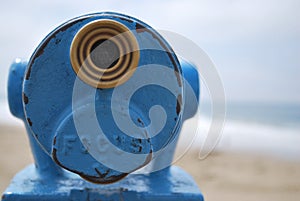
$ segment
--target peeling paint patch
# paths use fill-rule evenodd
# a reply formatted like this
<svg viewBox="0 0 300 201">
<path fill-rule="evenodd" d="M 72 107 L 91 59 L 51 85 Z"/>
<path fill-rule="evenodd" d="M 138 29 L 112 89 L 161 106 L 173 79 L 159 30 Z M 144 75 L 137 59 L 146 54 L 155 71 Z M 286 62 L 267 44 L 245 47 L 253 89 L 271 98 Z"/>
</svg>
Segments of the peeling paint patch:
<svg viewBox="0 0 300 201">
<path fill-rule="evenodd" d="M 182 97 L 180 93 L 177 97 L 176 112 L 178 116 L 181 110 L 182 101 Z"/>
<path fill-rule="evenodd" d="M 25 93 L 22 93 L 24 103 L 27 104 L 28 104 L 29 100 Z"/>
<path fill-rule="evenodd" d="M 31 72 L 31 69 L 32 65 L 30 65 L 27 70 L 25 78 L 27 80 L 29 80 Z"/>
<path fill-rule="evenodd" d="M 32 126 L 32 122 L 30 118 L 27 118 L 27 121 L 30 126 Z"/>
</svg>

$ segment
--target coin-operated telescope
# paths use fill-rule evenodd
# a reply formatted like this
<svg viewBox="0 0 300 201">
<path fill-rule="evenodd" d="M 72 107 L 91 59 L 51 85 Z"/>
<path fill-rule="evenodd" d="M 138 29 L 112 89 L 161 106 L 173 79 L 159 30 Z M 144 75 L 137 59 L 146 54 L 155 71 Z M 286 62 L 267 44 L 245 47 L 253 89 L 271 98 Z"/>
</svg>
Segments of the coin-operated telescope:
<svg viewBox="0 0 300 201">
<path fill-rule="evenodd" d="M 189 175 L 179 168 L 171 165 L 177 139 L 183 122 L 194 115 L 197 109 L 199 93 L 199 82 L 197 70 L 189 63 L 178 58 L 168 43 L 151 27 L 137 19 L 117 13 L 105 12 L 78 17 L 62 24 L 47 36 L 36 49 L 28 62 L 17 61 L 11 66 L 8 84 L 8 96 L 10 108 L 13 115 L 23 120 L 27 131 L 35 163 L 18 173 L 2 196 L 2 200 L 39 200 L 54 201 L 113 200 L 158 200 L 162 201 L 177 200 L 204 200 L 196 185 Z"/>
</svg>

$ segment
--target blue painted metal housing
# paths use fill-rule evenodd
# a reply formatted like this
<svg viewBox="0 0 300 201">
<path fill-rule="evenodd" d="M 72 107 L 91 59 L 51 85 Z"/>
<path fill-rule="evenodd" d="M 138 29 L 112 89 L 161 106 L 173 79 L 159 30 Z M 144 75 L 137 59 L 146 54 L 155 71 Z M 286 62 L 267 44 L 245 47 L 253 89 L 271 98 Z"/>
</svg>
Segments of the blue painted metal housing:
<svg viewBox="0 0 300 201">
<path fill-rule="evenodd" d="M 2 200 L 183 200 L 204 200 L 193 180 L 181 169 L 168 166 L 172 160 L 176 143 L 183 121 L 193 116 L 197 110 L 199 98 L 199 83 L 197 70 L 187 61 L 179 60 L 167 42 L 154 30 L 146 24 L 134 18 L 121 14 L 105 12 L 78 17 L 65 23 L 49 34 L 41 43 L 28 62 L 16 62 L 11 66 L 8 84 L 8 96 L 11 113 L 17 117 L 23 119 L 27 131 L 35 161 L 35 166 L 30 166 L 18 174 L 4 194 Z M 123 84 L 109 88 L 96 88 L 78 77 L 70 58 L 70 51 L 74 37 L 87 25 L 98 20 L 106 20 L 113 21 L 127 28 L 137 41 L 139 54 L 138 65 L 131 78 Z M 150 163 L 155 167 L 159 167 L 157 172 L 145 175 L 130 174 Z M 95 137 L 98 133 L 94 125 L 95 121 L 100 128 L 104 138 Z M 139 160 L 126 158 L 127 155 L 138 156 Z M 124 123 L 126 118 L 130 120 L 132 124 Z M 101 147 L 93 151 L 93 145 Z M 158 108 L 154 108 L 158 105 L 163 108 L 163 112 Z M 120 118 L 121 123 L 116 121 L 115 117 Z M 117 151 L 113 152 L 112 145 Z M 133 131 L 129 135 L 127 131 Z M 109 183 L 120 181 L 114 184 Z"/>
</svg>

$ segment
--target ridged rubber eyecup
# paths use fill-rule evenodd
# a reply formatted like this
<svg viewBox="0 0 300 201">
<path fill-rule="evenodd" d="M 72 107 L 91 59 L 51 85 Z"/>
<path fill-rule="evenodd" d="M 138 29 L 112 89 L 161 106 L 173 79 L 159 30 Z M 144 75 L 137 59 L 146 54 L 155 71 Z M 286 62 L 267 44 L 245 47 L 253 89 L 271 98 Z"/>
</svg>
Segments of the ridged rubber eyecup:
<svg viewBox="0 0 300 201">
<path fill-rule="evenodd" d="M 127 81 L 131 77 L 138 65 L 140 55 L 139 50 L 138 43 L 133 33 L 124 25 L 114 20 L 97 20 L 89 23 L 80 29 L 73 39 L 70 51 L 70 58 L 73 69 L 79 78 L 86 83 L 96 88 L 113 88 Z"/>
</svg>

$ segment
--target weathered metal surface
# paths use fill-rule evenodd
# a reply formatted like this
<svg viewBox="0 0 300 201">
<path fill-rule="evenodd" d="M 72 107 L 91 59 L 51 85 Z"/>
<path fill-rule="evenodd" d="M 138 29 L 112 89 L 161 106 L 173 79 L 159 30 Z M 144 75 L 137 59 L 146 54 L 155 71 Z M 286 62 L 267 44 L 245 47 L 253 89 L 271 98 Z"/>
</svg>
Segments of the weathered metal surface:
<svg viewBox="0 0 300 201">
<path fill-rule="evenodd" d="M 83 180 L 75 174 L 66 173 L 65 177 L 61 177 L 45 182 L 37 173 L 34 166 L 29 166 L 17 174 L 8 188 L 6 194 L 3 195 L 2 200 L 7 201 L 16 200 L 21 201 L 25 200 L 54 201 L 138 201 L 203 201 L 203 198 L 191 177 L 181 169 L 177 167 L 173 167 L 166 171 L 162 171 L 154 173 L 150 176 L 146 175 L 130 175 L 124 179 L 117 183 L 106 185 L 99 185 L 90 183 Z M 9 192 L 13 192 L 11 195 Z"/>
<path fill-rule="evenodd" d="M 8 87 L 8 97 L 11 111 L 15 116 L 24 120 L 35 161 L 35 168 L 31 167 L 19 173 L 4 194 L 3 200 L 139 200 L 202 200 L 202 196 L 191 179 L 181 170 L 174 168 L 170 173 L 168 167 L 155 174 L 145 175 L 130 175 L 119 183 L 107 186 L 91 184 L 81 179 L 77 175 L 90 182 L 104 184 L 116 182 L 151 162 L 156 166 L 163 166 L 171 163 L 180 129 L 184 120 L 193 116 L 197 109 L 199 90 L 199 83 L 197 71 L 192 65 L 185 61 L 178 61 L 177 57 L 167 42 L 152 28 L 139 20 L 123 15 L 115 13 L 106 12 L 79 17 L 65 23 L 52 32 L 43 40 L 34 53 L 28 63 L 17 61 L 11 66 Z M 73 61 L 76 51 L 72 48 L 91 48 L 82 51 L 78 57 L 85 66 L 83 56 L 93 48 L 93 44 L 77 42 L 74 46 L 74 37 L 78 39 L 82 31 L 91 23 L 94 27 L 99 21 L 102 26 L 122 26 L 124 30 L 130 30 L 130 38 L 134 37 L 134 45 L 129 46 L 139 49 L 132 49 L 135 53 L 118 60 L 106 70 L 112 70 L 106 77 L 95 77 L 95 72 L 101 72 L 105 69 L 92 63 L 83 67 L 84 75 L 80 76 L 78 61 Z M 151 111 L 155 105 L 160 105 L 164 110 L 165 119 L 155 113 L 152 115 Z M 103 39 L 102 35 L 114 33 L 117 28 L 104 32 L 97 30 L 99 40 Z M 90 79 L 106 80 L 105 84 L 96 84 Z M 126 64 L 126 57 L 130 58 L 128 69 L 121 66 Z M 98 127 L 101 127 L 102 137 L 98 138 Z M 108 82 L 110 77 L 119 82 Z M 164 148 L 163 154 L 155 154 Z M 107 49 L 113 50 L 114 46 L 109 45 Z M 139 159 L 127 157 L 137 155 Z M 120 46 L 124 40 L 115 43 Z M 127 117 L 134 125 L 127 123 Z M 123 78 L 118 78 L 118 70 Z M 187 89 L 187 84 L 191 85 L 192 89 Z M 162 127 L 158 128 L 162 122 L 158 121 L 164 121 Z M 197 101 L 193 100 L 192 96 L 196 96 Z M 116 116 L 121 122 L 116 121 Z"/>
</svg>

